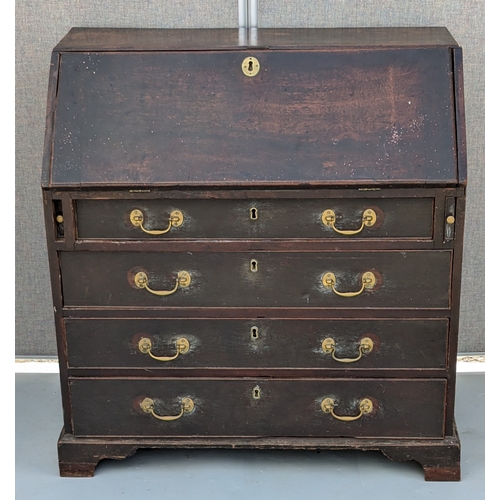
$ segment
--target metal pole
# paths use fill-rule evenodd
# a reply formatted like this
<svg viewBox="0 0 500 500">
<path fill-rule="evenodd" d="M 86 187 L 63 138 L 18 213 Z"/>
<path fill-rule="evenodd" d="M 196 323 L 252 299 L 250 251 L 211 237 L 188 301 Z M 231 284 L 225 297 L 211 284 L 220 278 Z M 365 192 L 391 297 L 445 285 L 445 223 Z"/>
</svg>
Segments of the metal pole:
<svg viewBox="0 0 500 500">
<path fill-rule="evenodd" d="M 238 27 L 241 28 L 247 28 L 248 26 L 248 0 L 238 0 Z"/>
<path fill-rule="evenodd" d="M 248 28 L 257 28 L 258 26 L 258 0 L 248 0 L 248 11 L 247 18 Z"/>
<path fill-rule="evenodd" d="M 258 9 L 258 0 L 238 0 L 238 24 L 239 28 L 257 28 L 258 19 L 257 15 Z"/>
</svg>

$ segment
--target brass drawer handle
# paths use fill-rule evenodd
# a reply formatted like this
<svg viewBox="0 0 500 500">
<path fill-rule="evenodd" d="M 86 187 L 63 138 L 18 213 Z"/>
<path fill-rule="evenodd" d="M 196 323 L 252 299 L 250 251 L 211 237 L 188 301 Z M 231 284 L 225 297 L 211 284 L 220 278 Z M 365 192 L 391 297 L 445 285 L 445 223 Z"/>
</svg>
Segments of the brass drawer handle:
<svg viewBox="0 0 500 500">
<path fill-rule="evenodd" d="M 334 418 L 341 421 L 348 422 L 354 421 L 360 419 L 364 415 L 371 413 L 373 410 L 373 404 L 371 400 L 367 398 L 363 399 L 359 404 L 360 413 L 355 416 L 340 416 L 335 414 L 334 411 L 335 403 L 333 399 L 329 398 L 325 398 L 321 403 L 321 407 L 322 411 L 326 413 L 330 413 Z"/>
<path fill-rule="evenodd" d="M 360 295 L 363 291 L 371 289 L 376 285 L 376 280 L 375 275 L 371 272 L 365 272 L 362 276 L 362 286 L 360 290 L 356 292 L 341 292 L 337 291 L 335 287 L 336 283 L 336 278 L 333 272 L 328 272 L 323 275 L 322 280 L 323 285 L 328 288 L 331 288 L 335 294 L 344 297 L 354 297 Z"/>
<path fill-rule="evenodd" d="M 363 355 L 369 354 L 373 349 L 374 344 L 371 338 L 367 337 L 361 340 L 359 344 L 359 355 L 355 358 L 338 358 L 335 356 L 336 344 L 333 338 L 327 338 L 323 340 L 322 344 L 322 348 L 323 352 L 327 353 L 331 353 L 333 359 L 339 362 L 346 363 L 350 363 L 355 362 L 361 359 Z"/>
<path fill-rule="evenodd" d="M 153 290 L 148 286 L 149 279 L 146 273 L 141 271 L 136 274 L 134 278 L 135 285 L 139 288 L 143 288 L 155 295 L 160 296 L 167 296 L 172 294 L 176 292 L 179 287 L 184 288 L 189 286 L 191 282 L 191 278 L 190 274 L 186 271 L 182 271 L 178 272 L 174 289 L 167 291 L 163 291 Z"/>
<path fill-rule="evenodd" d="M 339 234 L 346 235 L 354 235 L 360 233 L 365 227 L 369 227 L 373 226 L 376 222 L 377 217 L 375 211 L 371 209 L 366 209 L 363 213 L 361 225 L 359 229 L 355 230 L 340 230 L 335 227 L 336 215 L 334 211 L 330 209 L 323 211 L 322 217 L 322 221 L 324 225 L 330 227 Z"/>
<path fill-rule="evenodd" d="M 144 232 L 151 235 L 161 235 L 167 233 L 173 227 L 178 227 L 182 225 L 184 220 L 182 212 L 175 210 L 171 212 L 169 219 L 169 223 L 168 227 L 164 230 L 148 230 L 143 226 L 144 218 L 142 211 L 138 209 L 133 209 L 130 214 L 130 221 L 135 227 L 139 227 Z"/>
<path fill-rule="evenodd" d="M 163 362 L 167 362 L 175 360 L 180 354 L 184 354 L 188 352 L 190 347 L 189 341 L 185 338 L 179 338 L 176 342 L 176 349 L 177 351 L 175 355 L 170 357 L 162 357 L 156 356 L 151 352 L 152 348 L 152 344 L 151 339 L 147 338 L 141 338 L 138 345 L 139 351 L 144 354 L 148 354 L 152 358 L 159 361 Z"/>
<path fill-rule="evenodd" d="M 154 417 L 159 420 L 166 421 L 172 421 L 176 420 L 180 418 L 185 414 L 192 412 L 194 408 L 194 403 L 192 399 L 188 398 L 183 398 L 181 402 L 181 411 L 178 415 L 172 416 L 161 416 L 155 413 L 154 408 L 154 401 L 150 398 L 146 398 L 139 404 L 144 413 L 150 414 Z"/>
</svg>

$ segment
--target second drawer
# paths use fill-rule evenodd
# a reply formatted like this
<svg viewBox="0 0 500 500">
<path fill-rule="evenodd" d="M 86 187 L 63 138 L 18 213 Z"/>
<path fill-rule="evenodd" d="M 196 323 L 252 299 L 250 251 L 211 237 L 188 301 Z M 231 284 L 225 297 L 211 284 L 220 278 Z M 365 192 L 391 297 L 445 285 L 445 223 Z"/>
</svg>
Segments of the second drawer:
<svg viewBox="0 0 500 500">
<path fill-rule="evenodd" d="M 67 319 L 65 322 L 69 368 L 167 368 L 309 368 L 332 369 L 356 368 L 365 369 L 446 369 L 448 319 L 376 320 L 315 320 L 149 319 Z"/>
<path fill-rule="evenodd" d="M 450 306 L 451 251 L 419 251 L 251 252 L 190 252 L 174 253 L 152 252 L 60 252 L 60 260 L 65 306 L 104 307 L 276 307 L 380 308 L 405 308 L 446 309 Z"/>
</svg>

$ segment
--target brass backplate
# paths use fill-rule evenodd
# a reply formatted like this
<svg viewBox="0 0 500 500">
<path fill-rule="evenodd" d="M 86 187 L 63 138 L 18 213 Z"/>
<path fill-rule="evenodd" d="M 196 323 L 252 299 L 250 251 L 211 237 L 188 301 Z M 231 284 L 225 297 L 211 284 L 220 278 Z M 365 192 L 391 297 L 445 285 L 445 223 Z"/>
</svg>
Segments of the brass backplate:
<svg viewBox="0 0 500 500">
<path fill-rule="evenodd" d="M 330 226 L 335 223 L 336 218 L 334 210 L 328 209 L 322 213 L 322 218 L 321 216 L 322 221 L 325 226 Z"/>
<path fill-rule="evenodd" d="M 325 287 L 330 287 L 335 286 L 336 280 L 334 273 L 330 272 L 326 272 L 322 277 L 322 282 Z"/>
<path fill-rule="evenodd" d="M 176 345 L 178 349 L 181 354 L 184 354 L 188 352 L 190 347 L 189 341 L 185 338 L 179 338 L 176 343 Z"/>
<path fill-rule="evenodd" d="M 373 404 L 371 400 L 367 398 L 361 401 L 359 405 L 360 411 L 364 414 L 368 414 L 372 412 L 373 410 Z"/>
<path fill-rule="evenodd" d="M 375 275 L 371 272 L 365 272 L 362 277 L 362 282 L 364 283 L 365 289 L 372 289 L 376 284 L 376 279 Z"/>
<path fill-rule="evenodd" d="M 191 283 L 191 278 L 190 274 L 186 271 L 182 271 L 178 272 L 178 277 L 179 287 L 183 288 L 188 287 Z"/>
<path fill-rule="evenodd" d="M 368 227 L 369 227 L 373 226 L 376 222 L 377 218 L 376 212 L 372 209 L 368 209 L 364 211 L 363 216 L 364 225 Z"/>
<path fill-rule="evenodd" d="M 256 57 L 248 57 L 243 60 L 242 65 L 242 70 L 245 75 L 250 77 L 254 77 L 255 76 L 259 73 L 260 69 L 260 64 Z"/>
<path fill-rule="evenodd" d="M 183 398 L 181 402 L 182 407 L 184 411 L 184 413 L 189 413 L 193 411 L 195 406 L 193 400 L 189 398 Z"/>
<path fill-rule="evenodd" d="M 335 343 L 334 339 L 330 338 L 327 338 L 323 340 L 322 344 L 322 348 L 323 352 L 327 353 L 331 353 L 335 347 Z"/>
<path fill-rule="evenodd" d="M 334 406 L 334 400 L 330 398 L 325 398 L 321 403 L 321 408 L 324 413 L 329 413 L 333 410 Z"/>
<path fill-rule="evenodd" d="M 141 339 L 138 344 L 139 351 L 144 354 L 148 354 L 152 348 L 152 343 L 150 339 L 146 337 L 147 338 L 141 338 Z"/>
<path fill-rule="evenodd" d="M 178 227 L 182 225 L 184 220 L 182 212 L 178 210 L 173 210 L 170 215 L 171 222 L 173 227 Z"/>
<path fill-rule="evenodd" d="M 141 272 L 136 273 L 136 274 L 134 278 L 135 285 L 139 288 L 145 288 L 148 282 L 148 278 L 146 274 L 147 273 Z"/>
<path fill-rule="evenodd" d="M 138 209 L 135 209 L 131 211 L 130 216 L 130 220 L 133 225 L 137 227 L 143 222 L 144 218 L 142 211 Z"/>
</svg>

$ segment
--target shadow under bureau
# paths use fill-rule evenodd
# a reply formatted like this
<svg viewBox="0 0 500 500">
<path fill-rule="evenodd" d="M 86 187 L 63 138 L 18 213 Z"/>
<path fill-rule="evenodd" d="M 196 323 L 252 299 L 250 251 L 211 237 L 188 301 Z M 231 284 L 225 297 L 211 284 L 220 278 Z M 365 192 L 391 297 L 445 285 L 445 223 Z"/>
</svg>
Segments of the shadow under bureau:
<svg viewBox="0 0 500 500">
<path fill-rule="evenodd" d="M 55 47 L 51 61 L 42 183 L 60 367 L 64 425 L 58 444 L 61 476 L 91 476 L 101 458 L 125 458 L 140 448 L 267 448 L 380 450 L 393 460 L 416 460 L 423 466 L 426 480 L 460 480 L 460 441 L 453 421 L 466 175 L 465 133 L 461 50 L 445 28 L 297 29 L 261 29 L 251 35 L 234 29 L 190 30 L 75 28 Z"/>
</svg>

